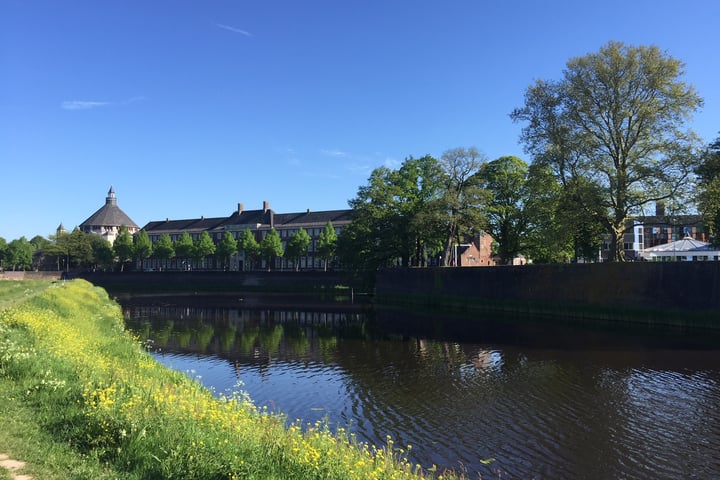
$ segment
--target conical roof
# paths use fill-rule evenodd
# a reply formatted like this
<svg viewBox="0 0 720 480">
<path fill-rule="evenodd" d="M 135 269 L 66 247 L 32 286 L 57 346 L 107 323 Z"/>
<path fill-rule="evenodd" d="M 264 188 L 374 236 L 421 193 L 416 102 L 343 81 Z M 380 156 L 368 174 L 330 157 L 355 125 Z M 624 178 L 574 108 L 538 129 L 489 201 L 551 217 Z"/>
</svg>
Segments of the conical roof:
<svg viewBox="0 0 720 480">
<path fill-rule="evenodd" d="M 79 225 L 81 229 L 93 227 L 117 227 L 122 226 L 139 228 L 131 218 L 117 206 L 117 199 L 112 185 L 106 198 L 106 203 L 86 220 Z"/>
</svg>

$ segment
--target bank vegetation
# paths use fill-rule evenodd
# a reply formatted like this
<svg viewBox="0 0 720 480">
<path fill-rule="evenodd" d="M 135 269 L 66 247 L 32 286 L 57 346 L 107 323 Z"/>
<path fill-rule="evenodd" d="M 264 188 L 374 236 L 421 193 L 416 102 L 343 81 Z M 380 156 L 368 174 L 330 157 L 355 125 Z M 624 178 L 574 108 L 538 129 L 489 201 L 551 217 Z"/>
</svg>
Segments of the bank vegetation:
<svg viewBox="0 0 720 480">
<path fill-rule="evenodd" d="M 0 452 L 28 462 L 23 473 L 45 479 L 121 478 L 126 479 L 385 479 L 462 478 L 456 474 L 425 469 L 408 461 L 410 446 L 396 446 L 390 437 L 381 448 L 359 442 L 351 432 L 322 423 L 304 424 L 255 406 L 247 395 L 240 390 L 222 395 L 207 389 L 185 375 L 160 365 L 124 328 L 121 308 L 100 288 L 80 279 L 67 282 L 0 282 L 0 416 L 3 426 L 0 432 Z"/>
</svg>

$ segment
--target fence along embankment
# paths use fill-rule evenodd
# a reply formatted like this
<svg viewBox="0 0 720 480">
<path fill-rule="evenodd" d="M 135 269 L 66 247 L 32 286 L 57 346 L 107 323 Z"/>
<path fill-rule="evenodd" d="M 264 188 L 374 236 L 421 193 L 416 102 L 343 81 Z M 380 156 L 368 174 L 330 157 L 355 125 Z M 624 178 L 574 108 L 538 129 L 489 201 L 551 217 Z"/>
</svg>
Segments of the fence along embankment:
<svg viewBox="0 0 720 480">
<path fill-rule="evenodd" d="M 543 316 L 560 319 L 595 320 L 655 324 L 720 329 L 720 262 L 638 262 L 632 263 L 568 264 L 462 268 L 406 269 L 389 269 L 378 272 L 376 286 L 376 302 L 380 304 L 409 306 L 457 311 L 480 311 Z"/>
</svg>

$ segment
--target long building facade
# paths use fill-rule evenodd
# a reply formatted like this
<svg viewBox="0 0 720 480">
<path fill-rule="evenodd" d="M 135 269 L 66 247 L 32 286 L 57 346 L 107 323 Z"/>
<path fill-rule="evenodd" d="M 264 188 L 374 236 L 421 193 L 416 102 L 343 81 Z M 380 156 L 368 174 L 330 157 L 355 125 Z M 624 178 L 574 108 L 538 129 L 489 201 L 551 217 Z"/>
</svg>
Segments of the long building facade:
<svg viewBox="0 0 720 480">
<path fill-rule="evenodd" d="M 153 221 L 142 227 L 154 245 L 166 233 L 174 243 L 186 232 L 195 242 L 203 232 L 207 232 L 217 246 L 226 232 L 230 232 L 236 240 L 240 239 L 246 229 L 252 232 L 258 244 L 273 229 L 278 233 L 285 249 L 288 240 L 302 227 L 311 238 L 307 256 L 300 259 L 298 266 L 300 270 L 318 270 L 326 267 L 318 252 L 318 239 L 329 221 L 338 235 L 351 221 L 351 210 L 312 211 L 308 210 L 296 213 L 277 213 L 270 209 L 268 201 L 264 201 L 262 209 L 246 210 L 242 204 L 238 204 L 237 208 L 230 216 L 209 218 L 202 217 L 193 219 Z M 175 270 L 216 269 L 226 268 L 233 271 L 249 270 L 254 268 L 293 269 L 297 266 L 283 258 L 275 259 L 275 265 L 268 266 L 264 262 L 254 266 L 251 261 L 245 257 L 244 252 L 239 251 L 230 258 L 229 265 L 223 265 L 221 260 L 217 255 L 209 256 L 201 260 L 177 257 L 170 259 L 149 258 L 143 261 L 142 269 L 151 270 Z"/>
</svg>

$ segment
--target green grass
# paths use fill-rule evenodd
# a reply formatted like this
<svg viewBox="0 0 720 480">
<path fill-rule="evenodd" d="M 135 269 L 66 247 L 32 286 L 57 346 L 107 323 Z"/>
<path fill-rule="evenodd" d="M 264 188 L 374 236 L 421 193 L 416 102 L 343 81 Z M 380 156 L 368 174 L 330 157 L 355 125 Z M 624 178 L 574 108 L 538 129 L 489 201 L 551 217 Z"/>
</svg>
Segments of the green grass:
<svg viewBox="0 0 720 480">
<path fill-rule="evenodd" d="M 82 280 L 65 283 L 0 286 L 0 297 L 5 307 L 0 313 L 0 451 L 29 464 L 23 472 L 44 479 L 173 479 L 410 479 L 435 477 L 407 460 L 408 447 L 396 447 L 391 439 L 382 447 L 363 444 L 342 429 L 333 434 L 323 422 L 311 425 L 287 424 L 284 418 L 255 407 L 242 391 L 221 399 L 184 375 L 161 366 L 124 330 L 120 307 L 109 299 L 105 291 Z M 444 478 L 459 478 L 445 472 Z"/>
<path fill-rule="evenodd" d="M 0 282 L 0 310 L 16 304 L 24 300 L 33 296 L 49 287 L 53 283 L 46 281 L 24 281 L 4 280 Z"/>
</svg>

